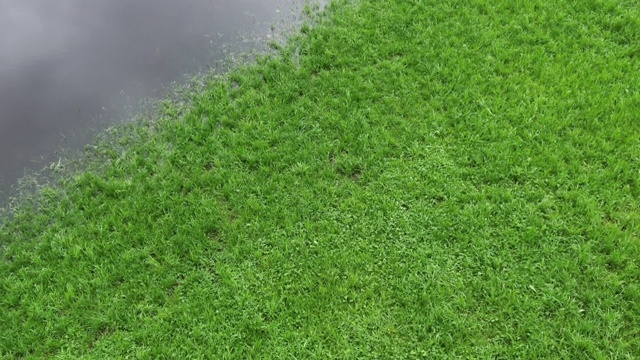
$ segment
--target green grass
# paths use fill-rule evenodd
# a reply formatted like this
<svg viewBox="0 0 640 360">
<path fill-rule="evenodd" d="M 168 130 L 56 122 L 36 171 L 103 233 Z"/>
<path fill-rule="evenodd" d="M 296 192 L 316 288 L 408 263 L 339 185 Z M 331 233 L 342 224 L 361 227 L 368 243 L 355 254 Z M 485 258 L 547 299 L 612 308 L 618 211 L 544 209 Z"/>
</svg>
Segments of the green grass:
<svg viewBox="0 0 640 360">
<path fill-rule="evenodd" d="M 65 176 L 60 187 L 44 188 L 34 202 L 17 208 L 0 230 L 0 241 L 8 244 L 0 264 L 0 354 L 6 358 L 343 358 L 502 358 L 640 358 L 640 9 L 635 1 L 481 1 L 361 1 L 356 4 L 336 1 L 314 27 L 305 26 L 279 53 L 210 81 L 205 91 L 194 93 L 188 107 L 169 103 L 155 119 L 120 129 L 111 142 L 97 147 L 83 171 Z"/>
</svg>

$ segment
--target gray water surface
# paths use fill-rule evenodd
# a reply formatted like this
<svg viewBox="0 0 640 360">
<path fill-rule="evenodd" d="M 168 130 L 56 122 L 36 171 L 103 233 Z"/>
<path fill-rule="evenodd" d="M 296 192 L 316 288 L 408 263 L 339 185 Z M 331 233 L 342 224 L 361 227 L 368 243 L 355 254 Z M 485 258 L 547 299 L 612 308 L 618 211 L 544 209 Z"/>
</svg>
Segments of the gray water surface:
<svg viewBox="0 0 640 360">
<path fill-rule="evenodd" d="M 173 82 L 184 81 L 185 75 L 208 70 L 209 66 L 228 56 L 228 49 L 239 48 L 247 50 L 246 42 L 255 47 L 270 35 L 273 24 L 280 24 L 301 8 L 302 0 L 0 0 L 0 199 L 27 169 L 38 170 L 54 159 L 58 148 L 79 149 L 91 140 L 96 131 L 124 117 L 125 110 L 145 98 L 161 96 L 160 90 Z"/>
</svg>

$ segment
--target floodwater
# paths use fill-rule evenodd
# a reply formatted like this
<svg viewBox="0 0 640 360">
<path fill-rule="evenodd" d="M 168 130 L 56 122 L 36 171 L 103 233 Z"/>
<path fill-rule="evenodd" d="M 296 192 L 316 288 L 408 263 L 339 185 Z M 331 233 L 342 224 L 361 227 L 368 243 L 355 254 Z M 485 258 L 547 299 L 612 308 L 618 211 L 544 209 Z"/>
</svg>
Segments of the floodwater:
<svg viewBox="0 0 640 360">
<path fill-rule="evenodd" d="M 184 81 L 187 75 L 205 71 L 229 55 L 230 50 L 246 51 L 264 44 L 272 31 L 292 22 L 293 14 L 301 12 L 303 0 L 0 0 L 0 199 L 27 169 L 39 170 L 55 159 L 58 148 L 79 149 L 90 141 L 97 131 L 127 116 L 127 111 L 144 99 L 162 96 L 161 91 L 174 82 Z"/>
</svg>

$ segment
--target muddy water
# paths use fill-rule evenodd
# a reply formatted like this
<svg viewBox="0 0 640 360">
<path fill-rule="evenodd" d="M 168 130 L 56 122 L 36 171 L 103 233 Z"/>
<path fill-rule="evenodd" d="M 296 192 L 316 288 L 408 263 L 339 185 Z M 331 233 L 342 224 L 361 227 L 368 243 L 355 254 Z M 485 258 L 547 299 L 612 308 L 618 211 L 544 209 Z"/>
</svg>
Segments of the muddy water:
<svg viewBox="0 0 640 360">
<path fill-rule="evenodd" d="M 230 49 L 246 50 L 250 47 L 263 45 L 271 34 L 273 25 L 279 28 L 292 21 L 293 14 L 300 11 L 303 0 L 0 0 L 0 199 L 27 169 L 39 169 L 56 158 L 56 149 L 79 149 L 90 140 L 97 130 L 123 118 L 126 111 L 143 99 L 160 96 L 161 89 L 174 82 L 184 81 L 185 75 L 205 70 L 228 55 Z"/>
</svg>

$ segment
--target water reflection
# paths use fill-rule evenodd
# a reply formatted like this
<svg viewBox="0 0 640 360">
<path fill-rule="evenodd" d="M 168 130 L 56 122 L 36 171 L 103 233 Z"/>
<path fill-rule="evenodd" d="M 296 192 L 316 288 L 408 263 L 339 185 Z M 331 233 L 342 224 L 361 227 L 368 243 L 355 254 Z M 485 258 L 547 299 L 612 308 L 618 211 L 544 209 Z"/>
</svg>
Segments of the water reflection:
<svg viewBox="0 0 640 360">
<path fill-rule="evenodd" d="M 8 184 L 14 183 L 26 168 L 41 168 L 46 162 L 32 163 L 38 159 L 51 160 L 53 151 L 61 146 L 76 148 L 89 140 L 89 130 L 102 127 L 112 119 L 121 117 L 123 109 L 145 97 L 154 96 L 160 88 L 173 81 L 180 81 L 186 73 L 197 71 L 225 56 L 222 50 L 225 46 L 234 46 L 241 34 L 252 34 L 251 39 L 258 40 L 269 32 L 271 23 L 279 20 L 303 1 L 282 0 L 0 0 L 0 192 L 6 191 Z"/>
</svg>

